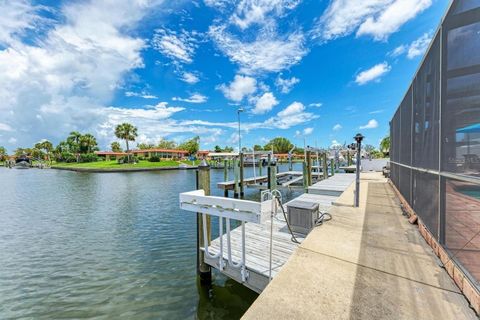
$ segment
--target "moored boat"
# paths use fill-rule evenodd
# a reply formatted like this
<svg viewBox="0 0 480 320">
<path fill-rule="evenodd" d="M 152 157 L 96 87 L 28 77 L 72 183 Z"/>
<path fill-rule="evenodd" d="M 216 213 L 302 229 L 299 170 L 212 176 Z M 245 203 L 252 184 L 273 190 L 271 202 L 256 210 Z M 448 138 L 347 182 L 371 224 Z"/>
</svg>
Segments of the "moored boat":
<svg viewBox="0 0 480 320">
<path fill-rule="evenodd" d="M 31 167 L 31 160 L 25 155 L 23 155 L 19 157 L 15 160 L 15 168 L 20 169 L 27 169 Z"/>
</svg>

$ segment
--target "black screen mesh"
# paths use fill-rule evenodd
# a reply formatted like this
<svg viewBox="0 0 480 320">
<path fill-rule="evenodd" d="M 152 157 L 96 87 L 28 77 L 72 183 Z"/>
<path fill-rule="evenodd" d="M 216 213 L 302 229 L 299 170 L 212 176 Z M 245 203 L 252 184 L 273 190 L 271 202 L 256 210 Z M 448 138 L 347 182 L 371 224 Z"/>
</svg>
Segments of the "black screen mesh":
<svg viewBox="0 0 480 320">
<path fill-rule="evenodd" d="M 390 123 L 391 141 L 391 180 L 421 219 L 432 234 L 449 249 L 449 255 L 467 271 L 467 275 L 480 290 L 480 56 L 480 0 L 459 0 L 454 2 L 430 48 L 411 85 Z"/>
<path fill-rule="evenodd" d="M 443 102 L 442 123 L 442 170 L 451 172 L 480 177 L 480 56 L 477 52 L 480 52 L 480 22 L 460 26 L 453 25 L 452 29 L 445 30 L 446 42 L 445 51 L 448 57 L 445 62 L 445 94 Z M 473 51 L 477 54 L 468 54 Z"/>
<path fill-rule="evenodd" d="M 413 166 L 423 168 L 438 170 L 439 164 L 439 118 L 440 96 L 440 35 L 437 35 L 430 50 L 415 79 L 414 84 L 414 114 L 413 137 Z"/>
<path fill-rule="evenodd" d="M 411 163 L 411 152 L 412 122 L 412 86 L 408 91 L 401 104 L 400 109 L 400 138 L 401 140 L 399 153 L 400 163 L 408 165 L 412 164 Z"/>
<path fill-rule="evenodd" d="M 412 202 L 414 211 L 420 213 L 423 221 L 433 236 L 434 235 L 438 240 L 439 205 L 439 179 L 438 175 L 415 171 L 413 174 L 413 185 L 412 196 L 413 194 Z"/>
</svg>

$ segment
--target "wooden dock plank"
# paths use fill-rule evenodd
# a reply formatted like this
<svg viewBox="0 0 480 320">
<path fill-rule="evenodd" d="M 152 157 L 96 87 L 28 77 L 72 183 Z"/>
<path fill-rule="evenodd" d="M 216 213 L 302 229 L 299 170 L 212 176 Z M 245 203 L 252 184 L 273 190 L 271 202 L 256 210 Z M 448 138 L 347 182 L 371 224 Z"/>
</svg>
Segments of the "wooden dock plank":
<svg viewBox="0 0 480 320">
<path fill-rule="evenodd" d="M 262 291 L 269 282 L 270 240 L 270 218 L 260 224 L 254 223 L 245 223 L 246 241 L 246 268 L 250 275 L 244 285 L 258 292 Z M 320 204 L 320 211 L 325 212 L 331 208 L 333 202 L 337 200 L 339 194 L 346 190 L 355 179 L 355 175 L 337 174 L 327 179 L 316 183 L 308 189 L 313 187 L 321 191 L 330 191 L 334 194 L 317 194 L 311 193 L 303 194 L 292 201 L 298 200 Z M 299 245 L 294 243 L 281 213 L 274 218 L 272 240 L 273 244 L 272 257 L 272 276 L 276 275 Z M 234 263 L 240 263 L 242 255 L 242 239 L 241 226 L 230 231 L 232 248 L 231 255 Z M 238 282 L 242 282 L 240 271 L 227 265 L 222 272 Z M 287 185 L 302 179 L 302 172 L 281 172 L 277 177 L 293 176 L 292 180 L 286 182 Z M 220 252 L 220 236 L 210 242 L 209 251 L 214 254 Z M 223 245 L 223 260 L 228 261 L 227 242 L 227 237 L 225 233 L 222 237 Z M 244 181 L 245 185 L 253 184 L 266 176 L 255 178 L 249 178 Z M 218 183 L 220 188 L 233 188 L 233 181 Z M 218 259 L 206 258 L 206 262 L 212 266 L 218 268 Z M 304 237 L 297 237 L 301 242 Z M 283 205 L 285 208 L 291 201 Z"/>
</svg>

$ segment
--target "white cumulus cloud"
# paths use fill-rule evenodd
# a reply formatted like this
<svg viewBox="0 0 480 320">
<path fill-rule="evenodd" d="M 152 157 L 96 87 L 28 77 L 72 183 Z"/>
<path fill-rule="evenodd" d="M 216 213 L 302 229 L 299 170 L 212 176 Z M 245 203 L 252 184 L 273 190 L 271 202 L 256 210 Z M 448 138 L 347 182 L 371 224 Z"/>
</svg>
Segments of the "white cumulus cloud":
<svg viewBox="0 0 480 320">
<path fill-rule="evenodd" d="M 296 84 L 300 82 L 299 78 L 293 77 L 289 79 L 288 78 L 284 79 L 279 75 L 276 80 L 275 83 L 275 85 L 279 88 L 282 93 L 286 94 L 290 92 L 295 85 Z"/>
<path fill-rule="evenodd" d="M 144 67 L 141 52 L 147 46 L 143 39 L 132 36 L 126 31 L 134 28 L 151 7 L 149 3 L 140 1 L 82 1 L 63 5 L 60 10 L 61 20 L 51 24 L 49 29 L 38 35 L 29 33 L 29 41 L 24 41 L 21 31 L 30 27 L 16 27 L 16 32 L 8 31 L 9 36 L 8 43 L 0 53 L 0 93 L 2 121 L 13 128 L 22 128 L 26 132 L 18 137 L 18 143 L 28 145 L 43 137 L 57 141 L 73 130 L 88 130 L 94 134 L 99 120 L 95 110 L 109 104 L 116 90 L 121 84 L 125 75 L 135 69 Z M 35 18 L 27 14 L 19 17 L 27 19 L 22 25 L 27 26 L 35 25 Z M 6 34 L 3 24 L 0 33 Z M 1 6 L 8 2 L 0 2 Z M 41 36 L 41 42 L 36 38 Z M 3 17 L 4 11 L 0 8 Z"/>
<path fill-rule="evenodd" d="M 335 131 L 341 130 L 343 127 L 339 124 L 335 124 L 337 125 L 334 125 L 332 129 Z"/>
<path fill-rule="evenodd" d="M 191 103 L 203 103 L 207 101 L 208 99 L 208 97 L 198 93 L 193 93 L 189 98 L 173 97 L 172 100 L 175 101 L 179 101 Z"/>
<path fill-rule="evenodd" d="M 253 114 L 263 114 L 269 112 L 275 106 L 279 103 L 277 99 L 275 97 L 271 92 L 266 92 L 261 97 L 260 96 L 256 102 L 255 107 L 252 111 Z"/>
<path fill-rule="evenodd" d="M 391 52 L 388 54 L 393 57 L 397 57 L 401 55 L 406 53 L 407 58 L 412 59 L 416 57 L 421 56 L 425 53 L 429 46 L 432 39 L 432 32 L 427 32 L 429 33 L 425 33 L 417 39 L 412 42 L 413 43 L 408 44 L 404 44 L 397 47 Z"/>
<path fill-rule="evenodd" d="M 307 54 L 308 50 L 305 45 L 305 39 L 303 34 L 299 32 L 293 32 L 289 34 L 279 35 L 274 31 L 263 32 L 259 33 L 253 41 L 249 41 L 241 39 L 233 34 L 226 31 L 226 26 L 222 25 L 210 27 L 209 34 L 216 44 L 220 51 L 224 54 L 234 63 L 239 64 L 241 73 L 250 74 L 260 72 L 278 72 L 298 63 Z"/>
<path fill-rule="evenodd" d="M 234 79 L 229 85 L 223 84 L 217 87 L 222 91 L 226 98 L 233 101 L 238 102 L 242 101 L 245 97 L 251 95 L 256 91 L 257 87 L 257 83 L 256 79 L 248 76 L 239 75 L 235 75 Z"/>
<path fill-rule="evenodd" d="M 422 56 L 426 51 L 432 39 L 431 34 L 429 33 L 425 33 L 419 38 L 411 43 L 408 49 L 407 56 L 410 60 L 418 56 Z"/>
<path fill-rule="evenodd" d="M 356 77 L 355 82 L 359 85 L 363 85 L 367 83 L 376 80 L 374 81 L 379 81 L 380 78 L 391 70 L 391 69 L 390 65 L 386 62 L 385 62 L 378 64 L 367 70 L 365 70 L 359 73 Z"/>
<path fill-rule="evenodd" d="M 180 80 L 184 81 L 185 82 L 190 84 L 194 84 L 200 81 L 200 80 L 197 75 L 193 74 L 195 73 L 187 72 L 183 72 L 180 78 Z"/>
<path fill-rule="evenodd" d="M 304 137 L 305 136 L 312 134 L 314 130 L 314 128 L 310 127 L 306 127 L 308 128 L 304 128 L 303 133 Z"/>
<path fill-rule="evenodd" d="M 178 32 L 170 29 L 157 29 L 152 41 L 153 47 L 167 57 L 178 63 L 192 63 L 194 54 L 197 47 L 196 32 L 191 32 L 183 30 Z"/>
<path fill-rule="evenodd" d="M 374 129 L 378 127 L 378 123 L 377 120 L 373 119 L 369 120 L 367 124 L 359 127 L 359 129 Z"/>
<path fill-rule="evenodd" d="M 376 40 L 386 40 L 391 34 L 396 32 L 406 23 L 431 6 L 433 0 L 332 0 L 327 8 L 318 21 L 313 31 L 314 38 L 320 38 L 324 40 L 329 40 L 349 35 L 355 32 L 357 36 L 367 35 L 371 36 Z"/>
<path fill-rule="evenodd" d="M 243 30 L 254 24 L 263 24 L 268 23 L 268 20 L 283 15 L 285 11 L 295 8 L 300 2 L 300 0 L 240 0 L 233 15 L 230 19 L 232 23 L 236 25 Z"/>
<path fill-rule="evenodd" d="M 145 91 L 138 92 L 130 91 L 126 91 L 125 94 L 125 96 L 130 97 L 140 97 L 146 99 L 157 99 L 158 97 L 154 95 L 150 94 Z"/>
</svg>

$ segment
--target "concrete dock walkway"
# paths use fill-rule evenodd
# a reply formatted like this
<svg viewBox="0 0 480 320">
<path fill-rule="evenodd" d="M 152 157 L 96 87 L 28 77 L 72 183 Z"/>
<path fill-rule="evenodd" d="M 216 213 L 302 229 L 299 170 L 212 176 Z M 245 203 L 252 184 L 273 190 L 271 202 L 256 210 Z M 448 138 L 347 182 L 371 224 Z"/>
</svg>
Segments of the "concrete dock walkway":
<svg viewBox="0 0 480 320">
<path fill-rule="evenodd" d="M 360 208 L 353 208 L 353 185 L 345 191 L 331 210 L 334 219 L 314 229 L 291 257 L 279 273 L 244 315 L 243 319 L 478 319 L 459 289 L 441 266 L 440 262 L 420 234 L 417 227 L 409 224 L 403 215 L 394 191 L 380 173 L 362 173 Z"/>
</svg>

